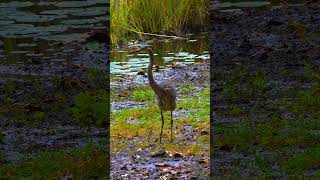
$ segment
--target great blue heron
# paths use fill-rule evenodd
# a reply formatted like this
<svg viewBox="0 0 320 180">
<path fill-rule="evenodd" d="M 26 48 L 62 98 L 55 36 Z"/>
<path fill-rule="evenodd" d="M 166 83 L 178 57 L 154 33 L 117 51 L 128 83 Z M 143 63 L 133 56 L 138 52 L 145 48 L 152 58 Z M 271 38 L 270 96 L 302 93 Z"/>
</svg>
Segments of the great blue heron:
<svg viewBox="0 0 320 180">
<path fill-rule="evenodd" d="M 164 119 L 163 112 L 167 111 L 171 111 L 171 143 L 173 140 L 172 136 L 173 126 L 173 115 L 172 113 L 176 108 L 176 98 L 177 94 L 175 89 L 171 84 L 166 82 L 162 82 L 158 84 L 154 79 L 153 77 L 152 68 L 154 64 L 154 54 L 151 48 L 147 46 L 148 47 L 143 47 L 133 52 L 136 52 L 144 50 L 148 52 L 150 59 L 148 68 L 148 72 L 147 72 L 149 84 L 155 93 L 157 98 L 157 103 L 160 109 L 162 122 L 160 134 L 160 145 L 162 141 L 162 134 L 164 123 Z"/>
</svg>

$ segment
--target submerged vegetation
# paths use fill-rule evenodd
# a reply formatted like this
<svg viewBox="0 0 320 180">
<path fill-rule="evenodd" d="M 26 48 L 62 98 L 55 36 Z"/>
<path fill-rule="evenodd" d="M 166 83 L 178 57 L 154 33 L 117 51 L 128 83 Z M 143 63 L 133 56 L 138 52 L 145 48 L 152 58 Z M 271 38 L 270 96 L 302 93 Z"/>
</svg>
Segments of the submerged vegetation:
<svg viewBox="0 0 320 180">
<path fill-rule="evenodd" d="M 116 44 L 121 41 L 125 40 L 133 34 L 141 35 L 146 32 L 151 33 L 164 34 L 164 33 L 168 34 L 181 35 L 181 33 L 190 31 L 191 30 L 199 31 L 199 29 L 206 28 L 209 20 L 209 8 L 210 0 L 165 0 L 161 1 L 155 0 L 111 0 L 110 4 L 111 6 L 111 22 L 110 33 L 112 44 Z"/>
</svg>

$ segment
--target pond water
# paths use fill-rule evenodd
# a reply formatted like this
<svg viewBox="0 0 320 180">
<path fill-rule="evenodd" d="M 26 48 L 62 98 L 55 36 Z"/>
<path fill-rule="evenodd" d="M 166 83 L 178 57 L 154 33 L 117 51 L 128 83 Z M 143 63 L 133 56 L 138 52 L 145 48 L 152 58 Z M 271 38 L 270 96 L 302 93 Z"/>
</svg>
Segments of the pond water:
<svg viewBox="0 0 320 180">
<path fill-rule="evenodd" d="M 187 38 L 181 39 L 169 39 L 150 41 L 145 42 L 134 40 L 130 41 L 128 44 L 129 47 L 142 45 L 146 44 L 152 46 L 155 54 L 155 66 L 166 67 L 180 65 L 186 65 L 196 63 L 201 63 L 206 61 L 210 58 L 209 54 L 209 50 L 210 38 L 209 33 L 202 33 L 197 35 L 189 34 Z M 132 49 L 127 50 L 122 48 L 113 48 L 111 52 L 111 59 L 110 70 L 111 74 L 118 75 L 126 74 L 131 75 L 137 74 L 140 70 L 144 70 L 148 67 L 149 61 L 149 55 L 142 51 L 139 53 L 134 55 L 128 54 Z"/>
<path fill-rule="evenodd" d="M 30 0 L 28 1 L 8 1 L 0 3 L 0 52 L 1 64 L 9 64 L 22 63 L 34 56 L 44 53 L 49 56 L 50 54 L 60 50 L 63 52 L 62 47 L 56 43 L 48 43 L 48 41 L 53 42 L 60 42 L 65 43 L 75 41 L 81 41 L 88 37 L 88 33 L 92 30 L 105 28 L 106 24 L 109 19 L 109 0 L 88 0 L 80 1 L 64 0 L 46 1 Z"/>
<path fill-rule="evenodd" d="M 253 8 L 277 8 L 282 6 L 284 2 L 284 1 L 280 0 L 272 0 L 268 1 L 260 0 L 252 1 L 246 0 L 248 1 L 236 0 L 221 0 L 219 1 L 215 1 L 215 3 L 214 8 L 219 10 L 221 12 L 240 12 L 244 9 Z M 302 3 L 305 1 L 303 0 L 286 0 L 285 3 L 293 4 Z"/>
</svg>

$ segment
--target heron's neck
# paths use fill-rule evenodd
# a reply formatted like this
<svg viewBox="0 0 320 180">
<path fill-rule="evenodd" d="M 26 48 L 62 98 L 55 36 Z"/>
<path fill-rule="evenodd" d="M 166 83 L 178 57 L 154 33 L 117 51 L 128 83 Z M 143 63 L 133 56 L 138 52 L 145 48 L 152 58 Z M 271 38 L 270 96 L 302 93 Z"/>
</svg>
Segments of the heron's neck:
<svg viewBox="0 0 320 180">
<path fill-rule="evenodd" d="M 149 60 L 148 73 L 147 72 L 149 83 L 151 87 L 159 97 L 160 94 L 162 94 L 161 88 L 156 82 L 153 77 L 152 66 L 153 68 L 154 60 L 154 56 L 153 52 L 151 48 L 148 48 L 147 50 L 149 55 L 150 61 Z"/>
</svg>

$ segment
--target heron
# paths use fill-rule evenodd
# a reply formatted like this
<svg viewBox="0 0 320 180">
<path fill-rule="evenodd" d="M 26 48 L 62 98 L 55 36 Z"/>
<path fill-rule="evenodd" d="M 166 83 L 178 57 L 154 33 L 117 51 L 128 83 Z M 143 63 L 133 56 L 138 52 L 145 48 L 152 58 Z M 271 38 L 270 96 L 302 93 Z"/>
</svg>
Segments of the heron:
<svg viewBox="0 0 320 180">
<path fill-rule="evenodd" d="M 149 84 L 156 95 L 157 103 L 160 109 L 161 117 L 161 123 L 162 121 L 160 135 L 159 140 L 160 138 L 160 145 L 162 142 L 162 135 L 164 123 L 164 118 L 163 113 L 166 111 L 170 111 L 171 119 L 170 117 L 171 131 L 171 142 L 173 142 L 173 112 L 176 108 L 176 102 L 177 94 L 175 89 L 172 85 L 172 84 L 168 82 L 164 82 L 158 83 L 154 80 L 152 69 L 154 64 L 154 54 L 152 48 L 148 46 L 145 46 L 133 52 L 138 52 L 144 50 L 146 50 L 149 56 L 149 63 L 147 73 Z"/>
</svg>

